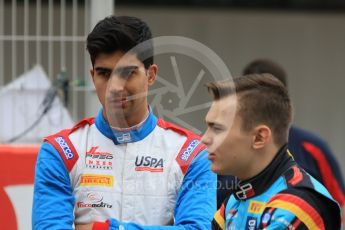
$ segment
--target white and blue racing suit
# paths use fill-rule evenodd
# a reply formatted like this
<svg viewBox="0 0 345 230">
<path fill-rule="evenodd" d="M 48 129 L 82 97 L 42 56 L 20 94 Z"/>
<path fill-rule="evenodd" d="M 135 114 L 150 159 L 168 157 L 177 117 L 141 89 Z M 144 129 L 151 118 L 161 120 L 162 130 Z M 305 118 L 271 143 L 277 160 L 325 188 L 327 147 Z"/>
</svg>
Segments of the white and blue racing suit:
<svg viewBox="0 0 345 230">
<path fill-rule="evenodd" d="M 32 224 L 34 229 L 72 229 L 74 224 L 96 223 L 94 229 L 125 229 L 129 230 L 174 229 L 210 229 L 213 215 L 216 210 L 216 176 L 210 169 L 210 165 L 205 148 L 198 136 L 191 132 L 155 117 L 151 111 L 146 120 L 138 127 L 124 131 L 117 131 L 111 128 L 105 120 L 101 110 L 96 118 L 85 119 L 72 128 L 47 137 L 41 147 L 36 164 Z M 105 225 L 98 223 L 106 221 Z"/>
</svg>

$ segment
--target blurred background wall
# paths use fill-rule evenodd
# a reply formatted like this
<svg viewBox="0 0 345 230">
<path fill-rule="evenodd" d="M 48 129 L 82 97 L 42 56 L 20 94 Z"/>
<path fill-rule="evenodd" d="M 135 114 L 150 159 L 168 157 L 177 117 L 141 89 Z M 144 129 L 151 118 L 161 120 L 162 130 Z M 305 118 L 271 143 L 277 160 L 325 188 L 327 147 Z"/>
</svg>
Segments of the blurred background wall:
<svg viewBox="0 0 345 230">
<path fill-rule="evenodd" d="M 292 12 L 281 10 L 243 10 L 221 9 L 193 9 L 175 8 L 171 9 L 159 8 L 117 7 L 116 13 L 127 15 L 135 15 L 146 20 L 153 30 L 155 36 L 168 35 L 176 35 L 190 37 L 203 43 L 216 52 L 228 66 L 234 76 L 240 75 L 245 65 L 257 58 L 269 58 L 281 64 L 287 70 L 289 89 L 295 110 L 294 115 L 295 123 L 320 135 L 327 140 L 334 151 L 342 166 L 345 166 L 345 144 L 344 140 L 345 120 L 345 94 L 344 90 L 345 80 L 345 13 L 315 12 Z"/>
<path fill-rule="evenodd" d="M 247 63 L 257 58 L 269 58 L 281 64 L 287 70 L 289 88 L 295 109 L 295 123 L 317 133 L 328 141 L 342 166 L 345 165 L 344 143 L 345 116 L 344 90 L 345 80 L 345 16 L 343 8 L 331 7 L 326 12 L 322 7 L 322 1 L 317 2 L 321 5 L 315 9 L 292 7 L 255 8 L 251 7 L 232 7 L 225 4 L 214 7 L 208 5 L 201 7 L 197 4 L 186 6 L 182 5 L 144 4 L 125 4 L 121 2 L 115 5 L 114 12 L 120 15 L 133 15 L 144 19 L 151 27 L 155 36 L 170 35 L 192 38 L 204 44 L 217 53 L 227 65 L 234 76 L 240 75 L 243 68 Z M 85 49 L 84 39 L 91 27 L 90 14 L 91 10 L 89 1 L 41 1 L 41 18 L 38 18 L 36 1 L 16 1 L 15 10 L 12 1 L 0 0 L 0 86 L 4 86 L 39 62 L 53 83 L 62 71 L 71 83 L 69 102 L 67 106 L 75 121 L 85 116 L 93 115 L 98 109 L 97 100 L 90 102 L 90 98 L 97 99 L 89 79 L 88 71 L 90 64 Z M 37 25 L 41 28 L 39 32 L 39 43 L 36 38 L 38 32 Z M 198 117 L 198 123 L 203 127 L 203 121 Z M 182 78 L 188 78 L 188 74 L 183 74 Z M 169 67 L 162 64 L 161 69 Z M 60 11 L 63 6 L 65 11 Z"/>
</svg>

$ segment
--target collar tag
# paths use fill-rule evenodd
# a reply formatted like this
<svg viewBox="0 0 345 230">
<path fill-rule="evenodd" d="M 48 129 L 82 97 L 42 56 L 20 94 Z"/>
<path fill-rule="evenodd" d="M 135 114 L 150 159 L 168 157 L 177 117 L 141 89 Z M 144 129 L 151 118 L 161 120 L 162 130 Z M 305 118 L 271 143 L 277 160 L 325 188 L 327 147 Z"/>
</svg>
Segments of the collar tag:
<svg viewBox="0 0 345 230">
<path fill-rule="evenodd" d="M 114 132 L 115 136 L 117 141 L 122 144 L 123 143 L 128 143 L 132 141 L 131 135 L 130 132 Z"/>
<path fill-rule="evenodd" d="M 241 200 L 249 198 L 255 195 L 254 189 L 253 188 L 251 184 L 249 183 L 245 183 L 247 184 L 241 185 L 239 187 L 240 190 L 236 192 L 236 197 L 237 195 L 238 199 L 242 199 Z"/>
</svg>

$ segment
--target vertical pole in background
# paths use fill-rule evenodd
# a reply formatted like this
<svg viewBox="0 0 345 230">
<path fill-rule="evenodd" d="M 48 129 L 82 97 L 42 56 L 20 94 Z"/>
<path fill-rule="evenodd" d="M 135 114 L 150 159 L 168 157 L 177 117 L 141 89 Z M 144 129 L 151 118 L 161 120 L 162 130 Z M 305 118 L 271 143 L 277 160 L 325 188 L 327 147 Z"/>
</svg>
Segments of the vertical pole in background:
<svg viewBox="0 0 345 230">
<path fill-rule="evenodd" d="M 36 64 L 41 64 L 41 43 L 40 39 L 41 33 L 41 0 L 36 0 Z"/>
<path fill-rule="evenodd" d="M 1 38 L 0 40 L 0 65 L 2 66 L 0 69 L 0 89 L 4 86 L 5 82 L 4 77 L 5 79 L 4 72 L 4 42 Z M 4 0 L 0 0 L 0 36 L 4 36 Z"/>
<path fill-rule="evenodd" d="M 90 4 L 89 0 L 85 0 L 84 11 L 84 29 L 85 41 L 90 29 L 90 22 L 89 24 L 90 16 Z M 87 51 L 85 46 L 84 57 L 84 78 L 85 82 L 88 82 L 89 77 L 90 59 Z"/>
<path fill-rule="evenodd" d="M 41 26 L 42 22 L 41 5 L 41 0 L 36 0 L 36 38 L 36 63 L 34 64 L 38 65 L 36 64 L 42 65 L 41 48 L 41 42 L 42 44 L 41 37 Z M 40 97 L 36 97 L 36 103 L 38 104 L 40 103 L 39 98 Z"/>
<path fill-rule="evenodd" d="M 24 15 L 23 20 L 24 18 L 23 25 L 24 25 L 23 32 L 23 49 L 24 47 L 23 54 L 20 54 L 24 56 L 24 66 L 23 73 L 25 73 L 29 68 L 29 49 L 28 45 L 29 41 L 28 42 L 29 20 L 29 9 L 28 0 L 24 0 L 24 7 L 23 12 L 24 10 Z M 26 124 L 28 124 L 30 120 L 30 118 L 27 114 L 27 116 L 23 116 L 23 120 L 24 119 Z M 29 106 L 26 102 L 24 107 L 29 108 L 30 104 Z M 37 130 L 35 130 L 35 134 L 37 134 Z"/>
<path fill-rule="evenodd" d="M 86 41 L 86 37 L 90 29 L 90 23 L 88 23 L 90 13 L 89 0 L 85 0 L 84 4 L 84 31 L 85 39 Z M 84 79 L 86 83 L 87 76 L 89 76 L 89 72 L 88 70 L 90 66 L 90 59 L 87 53 L 86 49 L 85 48 L 84 63 Z"/>
<path fill-rule="evenodd" d="M 90 15 L 91 16 L 90 19 L 91 26 L 89 27 L 93 28 L 97 23 L 97 22 L 101 20 L 105 17 L 113 14 L 114 12 L 114 0 L 101 0 L 103 1 L 95 0 L 91 0 Z"/>
<path fill-rule="evenodd" d="M 49 79 L 52 80 L 54 79 L 53 72 L 53 60 L 54 62 L 53 56 L 54 52 L 53 54 L 53 0 L 49 0 L 48 9 L 48 71 Z"/>
<path fill-rule="evenodd" d="M 75 38 L 78 36 L 77 27 L 78 13 L 77 4 L 77 0 L 73 0 L 72 7 L 72 33 L 74 40 L 73 38 L 72 49 L 72 80 L 75 82 L 77 78 L 78 73 L 77 72 L 78 67 L 77 48 L 77 44 L 78 44 Z"/>
<path fill-rule="evenodd" d="M 60 71 L 66 71 L 66 51 L 65 47 L 66 24 L 66 13 L 65 15 L 66 9 L 66 2 L 65 0 L 61 0 L 60 3 L 61 3 L 60 10 Z"/>
<path fill-rule="evenodd" d="M 16 62 L 17 64 L 16 57 L 17 44 L 16 37 L 17 27 L 16 23 L 17 23 L 16 19 L 17 15 L 17 4 L 16 0 L 12 0 L 12 7 L 11 14 L 12 12 L 11 19 L 11 24 L 12 42 L 12 48 L 11 52 L 12 54 L 11 58 L 12 64 L 12 80 L 15 80 L 17 76 L 16 77 L 17 73 L 16 68 L 17 70 Z"/>
<path fill-rule="evenodd" d="M 16 0 L 12 0 L 11 19 L 11 23 L 12 43 L 11 57 L 12 75 L 12 81 L 16 79 L 17 71 L 16 72 L 17 66 L 16 56 L 17 44 L 16 37 L 17 31 L 17 27 L 16 23 L 17 23 L 16 19 L 17 15 L 17 4 Z M 11 118 L 12 122 L 11 126 L 13 130 L 17 130 L 15 119 L 12 119 Z M 13 94 L 12 101 L 12 105 L 15 106 L 16 106 L 16 94 Z M 15 117 L 15 113 L 13 109 L 10 111 L 12 112 L 11 116 L 14 117 Z"/>
<path fill-rule="evenodd" d="M 77 46 L 78 44 L 75 38 L 78 36 L 77 31 L 77 21 L 78 17 L 77 10 L 77 0 L 73 0 L 72 7 L 72 35 L 74 39 L 73 38 L 72 47 L 72 81 L 74 85 L 77 81 L 78 74 L 77 71 L 78 65 L 77 50 Z M 72 116 L 74 120 L 77 120 L 78 106 L 78 92 L 77 92 L 73 90 L 71 93 L 72 99 Z M 72 89 L 71 86 L 70 89 Z"/>
<path fill-rule="evenodd" d="M 89 71 L 91 64 L 88 52 L 85 46 L 84 53 L 84 77 L 85 87 L 89 87 L 92 84 L 90 80 L 90 75 Z M 90 0 L 85 0 L 84 11 L 84 29 L 85 41 L 87 36 L 90 31 L 90 14 L 91 9 L 90 4 Z M 84 112 L 83 117 L 93 116 L 90 114 L 92 114 L 89 110 L 87 101 L 91 98 L 93 94 L 91 91 L 88 90 L 84 91 Z M 85 45 L 86 47 L 86 42 Z"/>
<path fill-rule="evenodd" d="M 24 26 L 24 72 L 28 71 L 29 67 L 29 49 L 28 42 L 29 44 L 28 38 L 29 32 L 29 7 L 28 0 L 24 0 L 24 20 L 23 24 Z"/>
<path fill-rule="evenodd" d="M 105 17 L 113 14 L 114 12 L 114 0 L 101 0 L 103 1 L 95 0 L 90 0 L 90 11 L 89 9 L 90 15 L 90 27 L 91 29 L 96 25 L 98 21 L 102 20 Z M 85 112 L 86 116 L 90 116 L 96 114 L 100 106 L 100 104 L 97 97 L 94 93 L 87 93 L 85 96 Z M 88 84 L 86 85 L 93 85 L 91 82 L 91 78 L 87 79 Z M 91 31 L 85 31 L 87 35 Z"/>
</svg>

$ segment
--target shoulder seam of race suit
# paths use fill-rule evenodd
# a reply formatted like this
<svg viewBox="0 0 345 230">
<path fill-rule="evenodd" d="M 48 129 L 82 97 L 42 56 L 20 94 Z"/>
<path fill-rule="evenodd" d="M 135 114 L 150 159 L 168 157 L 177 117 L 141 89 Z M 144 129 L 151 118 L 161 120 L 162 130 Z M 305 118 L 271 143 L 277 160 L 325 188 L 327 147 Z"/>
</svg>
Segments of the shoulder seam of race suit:
<svg viewBox="0 0 345 230">
<path fill-rule="evenodd" d="M 282 209 L 289 211 L 292 213 L 308 227 L 308 229 L 325 229 L 325 225 L 323 220 L 319 213 L 307 202 L 303 199 L 298 196 L 291 194 L 286 193 L 282 192 L 277 194 L 273 196 L 267 204 L 266 207 Z"/>
<path fill-rule="evenodd" d="M 310 142 L 305 141 L 302 145 L 305 150 L 312 155 L 312 156 L 316 161 L 319 168 L 321 172 L 321 176 L 326 188 L 327 188 L 332 195 L 337 201 L 341 202 L 342 206 L 345 202 L 345 196 L 342 192 L 342 190 L 340 186 L 334 176 L 330 166 L 322 150 L 312 143 Z"/>
<path fill-rule="evenodd" d="M 65 165 L 68 172 L 71 172 L 79 157 L 79 156 L 76 150 L 69 137 L 69 135 L 77 130 L 82 127 L 83 127 L 87 125 L 92 125 L 94 122 L 94 118 L 86 118 L 77 123 L 75 126 L 70 129 L 66 129 L 45 138 L 44 137 L 44 141 L 49 143 L 57 150 Z"/>
<path fill-rule="evenodd" d="M 157 122 L 157 125 L 162 128 L 167 130 L 171 130 L 180 134 L 187 137 L 187 139 L 181 148 L 178 154 L 177 155 L 176 160 L 182 171 L 185 175 L 188 170 L 188 169 L 192 162 L 195 157 L 207 147 L 203 144 L 202 144 L 200 140 L 200 136 L 199 136 L 188 130 L 171 123 L 163 120 L 164 119 L 159 118 Z"/>
<path fill-rule="evenodd" d="M 72 130 L 71 128 L 70 131 L 69 135 L 70 134 L 82 127 L 84 127 L 86 125 L 90 125 L 94 124 L 95 120 L 95 117 L 88 117 L 90 118 L 86 118 L 80 121 L 73 127 L 72 126 Z"/>
</svg>

